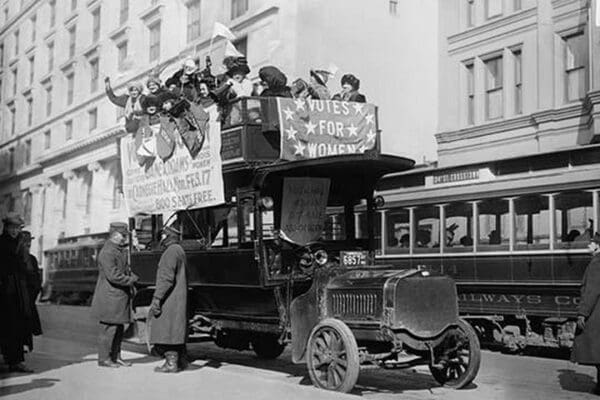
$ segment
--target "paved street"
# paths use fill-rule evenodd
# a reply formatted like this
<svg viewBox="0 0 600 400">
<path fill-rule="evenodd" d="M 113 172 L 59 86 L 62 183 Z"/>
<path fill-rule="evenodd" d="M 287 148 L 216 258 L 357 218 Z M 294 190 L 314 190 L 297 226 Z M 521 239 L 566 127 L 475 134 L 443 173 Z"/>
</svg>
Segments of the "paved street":
<svg viewBox="0 0 600 400">
<path fill-rule="evenodd" d="M 125 357 L 135 362 L 133 367 L 114 370 L 97 368 L 92 331 L 88 322 L 80 318 L 81 310 L 65 308 L 58 316 L 56 309 L 47 310 L 41 307 L 47 335 L 36 340 L 34 353 L 27 355 L 28 365 L 36 369 L 34 374 L 7 374 L 4 365 L 0 383 L 0 396 L 9 399 L 114 399 L 137 398 L 146 400 L 171 398 L 272 399 L 356 399 L 358 395 L 368 399 L 591 399 L 599 398 L 588 393 L 593 387 L 593 369 L 574 365 L 564 360 L 507 355 L 489 351 L 483 351 L 481 371 L 475 383 L 466 390 L 457 391 L 439 387 L 430 376 L 426 368 L 395 371 L 376 369 L 363 369 L 357 386 L 351 395 L 325 392 L 312 387 L 303 365 L 293 365 L 287 350 L 279 359 L 272 361 L 259 360 L 250 352 L 240 352 L 220 349 L 210 343 L 191 344 L 191 354 L 195 360 L 191 369 L 176 375 L 155 374 L 152 370 L 160 361 L 145 354 L 145 346 L 127 343 Z"/>
</svg>

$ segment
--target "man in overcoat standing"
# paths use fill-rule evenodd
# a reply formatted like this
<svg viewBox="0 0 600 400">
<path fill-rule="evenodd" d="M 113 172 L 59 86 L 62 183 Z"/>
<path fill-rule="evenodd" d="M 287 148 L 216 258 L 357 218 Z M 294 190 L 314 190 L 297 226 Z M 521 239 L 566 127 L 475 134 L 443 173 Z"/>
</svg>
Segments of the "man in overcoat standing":
<svg viewBox="0 0 600 400">
<path fill-rule="evenodd" d="M 2 221 L 4 230 L 0 236 L 0 256 L 2 260 L 0 264 L 0 310 L 2 314 L 2 327 L 0 327 L 0 345 L 5 361 L 8 365 L 9 372 L 34 372 L 24 365 L 24 345 L 31 344 L 32 326 L 32 310 L 27 285 L 27 278 L 22 251 L 19 251 L 19 238 L 24 221 L 17 213 L 9 213 Z"/>
<path fill-rule="evenodd" d="M 185 356 L 185 347 L 187 335 L 187 290 L 186 257 L 185 253 L 179 242 L 180 231 L 175 226 L 168 226 L 163 230 L 161 242 L 165 249 L 159 261 L 156 279 L 156 287 L 150 309 L 150 342 L 164 350 L 165 362 L 162 366 L 154 368 L 156 372 L 172 373 L 177 372 L 186 365 Z"/>
<path fill-rule="evenodd" d="M 139 278 L 132 273 L 127 263 L 128 225 L 122 222 L 112 222 L 109 229 L 109 238 L 104 245 L 98 256 L 98 263 L 99 273 L 91 308 L 92 314 L 99 323 L 98 350 L 98 366 L 116 368 L 122 366 L 132 366 L 129 362 L 122 360 L 120 352 L 124 329 L 124 324 L 131 323 L 131 298 L 133 294 L 133 285 Z"/>
<path fill-rule="evenodd" d="M 594 394 L 600 394 L 600 233 L 595 233 L 590 242 L 589 249 L 592 254 L 592 259 L 585 271 L 581 289 L 581 296 L 578 311 L 577 330 L 573 347 L 572 360 L 580 364 L 589 365 L 594 365 L 597 370 L 597 379 Z"/>
</svg>

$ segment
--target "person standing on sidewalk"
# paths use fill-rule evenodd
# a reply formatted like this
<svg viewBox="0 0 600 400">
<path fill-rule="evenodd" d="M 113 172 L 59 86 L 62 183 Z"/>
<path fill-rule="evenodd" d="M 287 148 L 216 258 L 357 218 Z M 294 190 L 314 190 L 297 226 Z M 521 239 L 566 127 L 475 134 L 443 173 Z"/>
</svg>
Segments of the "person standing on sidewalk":
<svg viewBox="0 0 600 400">
<path fill-rule="evenodd" d="M 3 226 L 3 232 L 0 236 L 0 256 L 2 260 L 0 268 L 0 309 L 2 317 L 2 327 L 0 327 L 0 345 L 4 359 L 8 366 L 9 372 L 34 372 L 24 365 L 24 346 L 31 340 L 32 330 L 32 318 L 29 294 L 27 288 L 27 280 L 23 256 L 19 249 L 19 238 L 24 221 L 17 213 L 10 213 L 2 220 Z"/>
<path fill-rule="evenodd" d="M 187 292 L 186 255 L 179 242 L 180 232 L 175 226 L 166 226 L 163 231 L 161 242 L 165 249 L 159 261 L 156 279 L 156 287 L 149 312 L 150 342 L 164 351 L 165 362 L 162 366 L 154 368 L 156 372 L 175 373 L 186 367 L 187 363 L 185 346 L 187 337 Z"/>
<path fill-rule="evenodd" d="M 38 336 L 42 334 L 41 322 L 36 304 L 36 300 L 42 288 L 42 277 L 37 258 L 33 255 L 30 252 L 33 237 L 29 231 L 23 231 L 19 234 L 18 241 L 18 251 L 23 262 L 26 286 L 27 287 L 31 317 L 30 323 L 31 333 L 26 339 L 26 344 L 31 352 L 33 348 L 33 335 Z"/>
<path fill-rule="evenodd" d="M 585 365 L 594 365 L 597 370 L 597 379 L 594 393 L 600 395 L 600 234 L 596 232 L 590 240 L 589 249 L 592 255 L 592 259 L 585 271 L 581 289 L 581 295 L 578 310 L 577 328 L 573 346 L 572 357 L 572 361 Z"/>
<path fill-rule="evenodd" d="M 112 222 L 109 229 L 109 237 L 99 254 L 98 259 L 99 274 L 92 302 L 91 310 L 92 314 L 99 323 L 98 352 L 98 366 L 116 368 L 120 366 L 132 366 L 129 362 L 123 360 L 120 353 L 124 330 L 124 325 L 131 322 L 131 300 L 134 283 L 138 280 L 138 276 L 132 273 L 127 263 L 128 225 L 122 222 Z"/>
</svg>

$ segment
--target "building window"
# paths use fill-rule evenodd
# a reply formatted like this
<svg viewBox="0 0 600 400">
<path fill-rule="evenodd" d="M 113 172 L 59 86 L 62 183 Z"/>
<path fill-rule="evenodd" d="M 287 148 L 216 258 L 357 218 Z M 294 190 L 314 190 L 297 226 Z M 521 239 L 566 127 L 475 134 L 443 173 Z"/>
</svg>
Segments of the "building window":
<svg viewBox="0 0 600 400">
<path fill-rule="evenodd" d="M 74 121 L 70 120 L 66 122 L 65 123 L 65 140 L 67 141 L 72 139 L 73 133 L 73 122 Z"/>
<path fill-rule="evenodd" d="M 119 18 L 120 25 L 124 25 L 128 19 L 129 15 L 129 0 L 120 0 L 120 20 Z"/>
<path fill-rule="evenodd" d="M 26 101 L 27 105 L 27 125 L 30 126 L 32 125 L 33 121 L 33 100 L 32 98 L 28 98 Z"/>
<path fill-rule="evenodd" d="M 467 98 L 467 122 L 470 126 L 474 124 L 475 102 L 474 103 L 475 98 L 474 81 L 474 63 L 469 64 L 465 65 L 466 69 Z"/>
<path fill-rule="evenodd" d="M 98 41 L 100 37 L 101 17 L 101 7 L 99 7 L 94 10 L 92 14 L 93 20 L 93 35 L 92 40 L 94 43 Z"/>
<path fill-rule="evenodd" d="M 473 27 L 475 24 L 475 7 L 474 0 L 466 0 L 466 17 L 467 27 Z"/>
<path fill-rule="evenodd" d="M 521 114 L 523 111 L 523 105 L 522 82 L 522 54 L 520 49 L 513 51 L 514 63 L 515 89 L 514 94 L 514 98 L 515 114 Z"/>
<path fill-rule="evenodd" d="M 97 108 L 95 108 L 89 111 L 88 110 L 89 130 L 91 132 L 97 128 Z"/>
<path fill-rule="evenodd" d="M 201 18 L 201 0 L 194 0 L 189 2 L 187 6 L 187 41 L 189 42 L 201 36 L 201 32 L 200 26 Z"/>
<path fill-rule="evenodd" d="M 54 42 L 50 42 L 47 46 L 48 56 L 48 72 L 51 72 L 54 66 Z"/>
<path fill-rule="evenodd" d="M 73 103 L 74 95 L 74 73 L 70 73 L 72 74 L 67 75 L 66 80 L 67 78 L 67 105 L 71 105 Z"/>
<path fill-rule="evenodd" d="M 71 0 L 71 11 L 75 11 L 77 8 L 77 2 L 78 4 L 77 0 Z"/>
<path fill-rule="evenodd" d="M 27 190 L 23 192 L 23 197 L 22 195 L 23 201 L 24 221 L 26 225 L 30 225 L 31 223 L 32 198 L 32 193 L 28 190 Z"/>
<path fill-rule="evenodd" d="M 45 132 L 44 133 L 44 149 L 46 150 L 50 149 L 51 145 L 51 131 L 49 130 Z"/>
<path fill-rule="evenodd" d="M 587 84 L 586 69 L 588 53 L 588 46 L 586 36 L 581 32 L 565 38 L 565 78 L 566 100 L 571 101 L 579 100 L 584 97 L 587 90 Z"/>
<path fill-rule="evenodd" d="M 12 92 L 12 93 L 14 97 L 17 93 L 18 74 L 18 68 L 15 67 L 12 71 L 12 85 L 13 83 Z"/>
<path fill-rule="evenodd" d="M 54 27 L 56 20 L 56 0 L 52 0 L 49 2 L 50 12 L 50 28 Z"/>
<path fill-rule="evenodd" d="M 117 46 L 118 52 L 118 69 L 121 71 L 125 69 L 126 65 L 125 65 L 127 57 L 128 47 L 127 41 L 124 41 Z"/>
<path fill-rule="evenodd" d="M 15 149 L 14 147 L 9 149 L 9 170 L 10 172 L 14 172 L 15 168 Z M 11 209 L 14 209 L 14 207 L 11 207 Z"/>
<path fill-rule="evenodd" d="M 234 41 L 233 43 L 236 49 L 245 56 L 247 56 L 247 37 L 245 36 Z"/>
<path fill-rule="evenodd" d="M 25 156 L 24 154 L 25 160 L 25 165 L 30 165 L 31 163 L 31 153 L 32 143 L 31 139 L 29 139 L 25 141 Z"/>
<path fill-rule="evenodd" d="M 514 4 L 513 5 L 514 11 L 518 11 L 522 9 L 522 0 L 514 0 Z"/>
<path fill-rule="evenodd" d="M 29 85 L 32 85 L 34 81 L 35 65 L 35 60 L 34 56 L 31 56 L 29 59 Z"/>
<path fill-rule="evenodd" d="M 20 35 L 19 30 L 16 30 L 14 33 L 14 56 L 17 56 L 19 52 L 19 41 Z"/>
<path fill-rule="evenodd" d="M 32 44 L 35 43 L 36 37 L 36 30 L 37 16 L 35 15 L 33 16 L 32 16 L 30 20 L 31 30 L 31 40 Z"/>
<path fill-rule="evenodd" d="M 90 61 L 90 89 L 91 93 L 93 93 L 98 89 L 99 69 L 99 59 L 97 58 Z"/>
<path fill-rule="evenodd" d="M 489 120 L 501 118 L 503 114 L 503 98 L 502 83 L 503 79 L 502 66 L 502 62 L 503 58 L 500 56 L 485 61 L 486 79 L 486 118 Z"/>
<path fill-rule="evenodd" d="M 9 110 L 10 116 L 10 132 L 11 136 L 14 136 L 16 132 L 16 109 L 13 107 L 12 106 Z"/>
<path fill-rule="evenodd" d="M 500 16 L 502 13 L 502 3 L 504 3 L 500 0 L 486 0 L 486 18 L 489 19 Z"/>
<path fill-rule="evenodd" d="M 74 25 L 68 30 L 69 40 L 69 58 L 70 58 L 74 57 L 76 48 L 76 25 Z"/>
<path fill-rule="evenodd" d="M 50 116 L 52 112 L 52 87 L 50 86 L 48 87 L 47 87 L 45 91 L 46 93 L 46 116 Z"/>
<path fill-rule="evenodd" d="M 389 13 L 392 15 L 397 15 L 398 0 L 389 0 Z M 247 0 L 246 1 L 246 6 L 247 4 Z"/>
<path fill-rule="evenodd" d="M 231 7 L 231 19 L 234 19 L 239 17 L 246 13 L 248 10 L 248 0 L 232 0 Z M 391 1 L 390 3 L 390 10 L 391 8 Z"/>
<path fill-rule="evenodd" d="M 160 59 L 160 42 L 161 28 L 161 24 L 162 23 L 158 22 L 149 27 L 150 48 L 149 46 L 149 61 L 154 61 Z"/>
</svg>

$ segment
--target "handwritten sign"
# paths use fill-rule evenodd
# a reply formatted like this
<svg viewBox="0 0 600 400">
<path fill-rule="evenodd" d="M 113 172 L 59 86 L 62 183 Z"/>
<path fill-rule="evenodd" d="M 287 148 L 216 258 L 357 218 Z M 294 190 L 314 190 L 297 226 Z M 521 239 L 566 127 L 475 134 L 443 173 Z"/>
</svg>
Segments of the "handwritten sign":
<svg viewBox="0 0 600 400">
<path fill-rule="evenodd" d="M 329 194 L 330 180 L 327 178 L 317 178 L 303 177 L 301 178 L 285 178 L 283 184 L 282 212 L 281 223 L 281 227 L 282 233 L 285 237 L 293 242 L 303 245 L 316 240 L 321 236 L 324 228 L 326 216 L 326 208 Z"/>
<path fill-rule="evenodd" d="M 296 160 L 350 154 L 361 154 L 369 150 L 375 149 L 378 138 L 377 129 L 376 108 L 373 104 L 324 100 L 277 98 L 281 136 L 281 158 L 287 160 Z"/>
<path fill-rule="evenodd" d="M 123 138 L 120 145 L 123 182 L 123 191 L 129 215 L 134 215 L 139 213 L 170 214 L 179 209 L 194 208 L 216 205 L 224 202 L 224 194 L 220 152 L 221 143 L 220 128 L 217 109 L 208 109 L 210 117 L 209 123 L 210 127 L 201 151 L 193 159 L 185 146 L 180 135 L 176 132 L 176 145 L 173 156 L 164 162 L 158 156 L 149 167 L 139 165 L 136 155 L 136 146 L 133 136 L 129 135 Z"/>
</svg>

